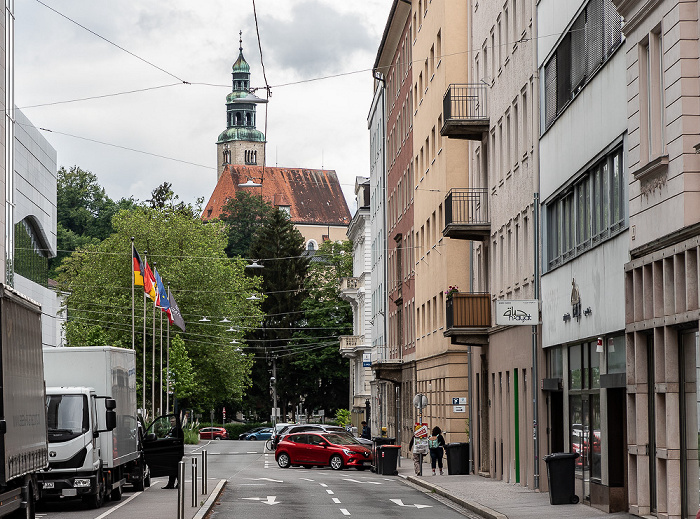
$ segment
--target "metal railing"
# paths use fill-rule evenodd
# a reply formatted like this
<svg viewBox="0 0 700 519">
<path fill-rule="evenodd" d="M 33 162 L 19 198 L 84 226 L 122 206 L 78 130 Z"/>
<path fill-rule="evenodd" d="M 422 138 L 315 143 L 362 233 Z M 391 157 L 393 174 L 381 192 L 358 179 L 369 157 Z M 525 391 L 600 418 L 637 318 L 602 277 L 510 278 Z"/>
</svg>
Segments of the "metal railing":
<svg viewBox="0 0 700 519">
<path fill-rule="evenodd" d="M 461 224 L 486 225 L 490 224 L 488 206 L 489 194 L 487 188 L 468 188 L 464 189 L 453 189 L 449 191 L 446 197 L 445 212 L 445 224 Z"/>
<path fill-rule="evenodd" d="M 487 102 L 487 87 L 485 84 L 478 83 L 474 84 L 451 84 L 444 95 L 443 100 L 443 110 L 445 122 L 452 120 L 479 120 L 488 121 Z"/>
</svg>

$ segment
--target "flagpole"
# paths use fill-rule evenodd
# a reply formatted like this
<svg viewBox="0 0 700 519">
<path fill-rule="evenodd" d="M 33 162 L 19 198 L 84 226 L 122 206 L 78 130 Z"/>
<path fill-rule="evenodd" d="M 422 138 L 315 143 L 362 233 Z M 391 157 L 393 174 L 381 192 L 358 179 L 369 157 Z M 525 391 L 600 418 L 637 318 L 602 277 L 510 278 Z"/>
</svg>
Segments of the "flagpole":
<svg viewBox="0 0 700 519">
<path fill-rule="evenodd" d="M 134 259 L 134 237 L 131 237 L 131 248 L 132 252 L 131 267 L 131 275 L 132 279 L 131 288 L 131 292 L 132 328 L 132 350 L 136 349 L 135 348 L 135 301 L 134 303 L 135 295 L 135 282 Z"/>
<path fill-rule="evenodd" d="M 144 281 L 143 309 L 143 345 L 142 364 L 143 368 L 142 377 L 142 411 L 145 415 L 146 409 L 146 341 L 146 303 L 145 282 L 145 278 Z M 147 262 L 147 251 L 144 250 L 144 269 Z"/>
<path fill-rule="evenodd" d="M 152 324 L 152 371 L 151 390 L 151 394 L 152 400 L 151 405 L 152 417 L 155 418 L 155 357 L 155 347 L 156 343 L 155 338 L 155 308 L 156 310 L 155 300 L 153 301 Z M 154 270 L 156 267 L 156 263 L 154 263 Z"/>
<path fill-rule="evenodd" d="M 159 415 L 163 414 L 163 350 L 163 313 L 161 309 L 160 318 L 160 342 L 159 346 L 160 360 L 159 379 L 160 383 L 159 392 Z"/>
<path fill-rule="evenodd" d="M 169 396 L 171 383 L 170 377 L 169 362 L 169 345 L 170 337 L 169 333 L 170 325 L 170 319 L 168 319 L 167 331 L 166 356 L 166 412 L 169 412 L 170 408 Z M 168 298 L 169 302 L 171 301 L 170 288 L 168 282 Z"/>
</svg>

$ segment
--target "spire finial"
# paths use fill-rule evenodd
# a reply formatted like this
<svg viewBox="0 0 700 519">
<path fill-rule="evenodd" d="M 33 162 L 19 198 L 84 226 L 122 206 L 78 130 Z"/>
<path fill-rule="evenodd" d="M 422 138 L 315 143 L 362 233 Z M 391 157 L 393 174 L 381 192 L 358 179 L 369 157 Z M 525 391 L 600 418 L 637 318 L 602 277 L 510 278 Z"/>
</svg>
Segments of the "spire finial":
<svg viewBox="0 0 700 519">
<path fill-rule="evenodd" d="M 242 30 L 240 30 L 239 33 L 239 51 L 243 52 L 242 51 Z"/>
</svg>

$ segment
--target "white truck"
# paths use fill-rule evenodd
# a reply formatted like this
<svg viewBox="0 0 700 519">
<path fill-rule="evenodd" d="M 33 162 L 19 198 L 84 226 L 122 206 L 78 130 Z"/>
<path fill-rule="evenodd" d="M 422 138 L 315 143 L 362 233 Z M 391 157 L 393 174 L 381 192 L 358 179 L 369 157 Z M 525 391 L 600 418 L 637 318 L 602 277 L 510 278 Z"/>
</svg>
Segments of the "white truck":
<svg viewBox="0 0 700 519">
<path fill-rule="evenodd" d="M 135 351 L 107 346 L 81 347 L 43 348 L 46 388 L 46 415 L 48 427 L 48 469 L 40 474 L 41 500 L 79 496 L 92 507 L 99 508 L 104 499 L 120 500 L 122 488 L 128 479 L 132 480 L 134 472 L 145 481 L 147 474 L 139 444 L 139 432 L 137 411 Z"/>
<path fill-rule="evenodd" d="M 40 494 L 36 473 L 48 466 L 47 436 L 42 354 L 41 309 L 40 305 L 0 283 L 0 450 L 2 454 L 0 465 L 0 517 L 24 517 L 33 519 L 35 515 L 35 502 Z"/>
</svg>

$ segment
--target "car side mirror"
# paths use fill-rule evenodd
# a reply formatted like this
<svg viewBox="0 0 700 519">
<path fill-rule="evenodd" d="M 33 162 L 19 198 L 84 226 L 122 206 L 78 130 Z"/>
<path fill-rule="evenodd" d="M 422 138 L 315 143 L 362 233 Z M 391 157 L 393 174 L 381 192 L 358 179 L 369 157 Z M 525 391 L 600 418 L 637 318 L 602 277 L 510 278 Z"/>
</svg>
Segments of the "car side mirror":
<svg viewBox="0 0 700 519">
<path fill-rule="evenodd" d="M 146 435 L 145 436 L 143 439 L 144 442 L 149 442 L 158 440 L 157 439 L 157 437 L 155 433 L 150 433 Z"/>
<path fill-rule="evenodd" d="M 116 428 L 117 422 L 116 412 L 112 410 L 107 410 L 105 416 L 106 428 L 108 431 L 112 431 Z"/>
</svg>

